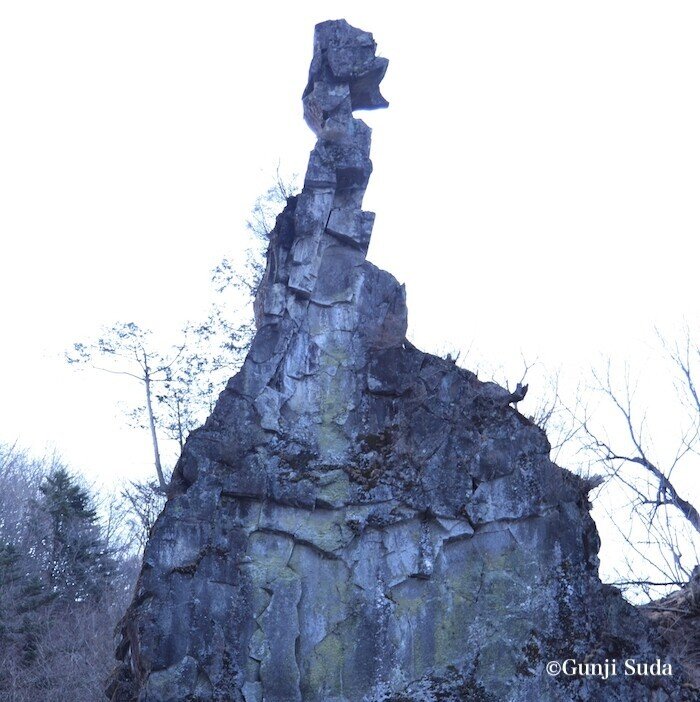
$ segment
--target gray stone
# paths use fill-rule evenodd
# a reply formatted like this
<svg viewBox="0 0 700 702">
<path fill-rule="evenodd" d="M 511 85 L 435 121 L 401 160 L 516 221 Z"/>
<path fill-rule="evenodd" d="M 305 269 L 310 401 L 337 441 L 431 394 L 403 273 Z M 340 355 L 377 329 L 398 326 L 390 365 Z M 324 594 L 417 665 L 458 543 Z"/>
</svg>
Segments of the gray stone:
<svg viewBox="0 0 700 702">
<path fill-rule="evenodd" d="M 329 234 L 358 248 L 366 253 L 370 241 L 374 220 L 374 213 L 368 212 L 358 212 L 356 208 L 348 207 L 346 208 L 336 208 L 331 211 L 326 229 Z"/>
<path fill-rule="evenodd" d="M 301 195 L 290 198 L 271 235 L 266 269 L 254 308 L 258 331 L 242 370 L 228 384 L 205 426 L 190 435 L 176 468 L 167 505 L 152 530 L 133 601 L 122 623 L 118 670 L 109 687 L 114 702 L 381 702 L 643 702 L 697 699 L 679 678 L 551 679 L 544 670 L 548 660 L 666 657 L 666 650 L 635 609 L 597 578 L 599 540 L 588 510 L 585 482 L 550 462 L 547 436 L 512 407 L 512 393 L 446 360 L 423 353 L 406 341 L 407 311 L 403 285 L 365 260 L 374 215 L 361 209 L 370 170 L 370 131 L 352 111 L 387 106 L 378 89 L 388 63 L 376 55 L 373 37 L 341 20 L 317 25 L 309 82 L 303 98 L 305 119 L 318 137 Z"/>
</svg>

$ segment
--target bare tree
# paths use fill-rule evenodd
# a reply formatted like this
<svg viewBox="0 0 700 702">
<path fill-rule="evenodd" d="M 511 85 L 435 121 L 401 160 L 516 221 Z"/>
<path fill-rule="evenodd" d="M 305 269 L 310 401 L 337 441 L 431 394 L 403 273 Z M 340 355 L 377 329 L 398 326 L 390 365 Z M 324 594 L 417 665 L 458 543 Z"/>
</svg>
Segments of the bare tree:
<svg viewBox="0 0 700 702">
<path fill-rule="evenodd" d="M 66 354 L 66 360 L 72 364 L 82 364 L 109 373 L 128 377 L 141 384 L 144 394 L 147 424 L 151 437 L 155 469 L 160 489 L 165 492 L 167 483 L 162 465 L 154 406 L 154 384 L 165 382 L 172 377 L 172 369 L 184 351 L 184 343 L 176 348 L 168 355 L 162 355 L 152 347 L 150 331 L 142 329 L 134 322 L 115 324 L 94 342 L 86 343 L 75 343 L 72 351 Z"/>
<path fill-rule="evenodd" d="M 672 586 L 679 586 L 687 582 L 698 561 L 697 547 L 700 542 L 700 513 L 688 491 L 688 485 L 700 468 L 700 400 L 697 389 L 700 348 L 688 328 L 679 342 L 669 342 L 658 336 L 670 372 L 668 376 L 673 389 L 671 406 L 651 409 L 639 393 L 639 381 L 633 381 L 629 368 L 616 375 L 610 362 L 603 372 L 595 372 L 593 389 L 603 398 L 595 413 L 591 413 L 580 399 L 575 409 L 568 411 L 573 433 L 578 439 L 578 455 L 581 462 L 605 473 L 608 493 L 614 490 L 613 507 L 607 507 L 608 518 L 628 547 L 627 553 L 620 557 L 616 584 L 624 588 L 633 587 L 652 598 Z M 676 430 L 675 440 L 668 434 Z M 674 425 L 668 427 L 668 421 L 671 417 Z"/>
<path fill-rule="evenodd" d="M 215 268 L 213 274 L 213 281 L 217 291 L 222 292 L 227 289 L 235 289 L 243 291 L 253 298 L 256 293 L 264 272 L 264 256 L 272 230 L 278 216 L 290 198 L 299 191 L 297 174 L 284 175 L 278 163 L 272 184 L 266 191 L 257 197 L 246 225 L 253 238 L 252 245 L 248 252 L 247 260 L 242 267 L 225 257 Z"/>
<path fill-rule="evenodd" d="M 165 497 L 157 488 L 156 483 L 139 481 L 131 481 L 121 490 L 121 495 L 123 508 L 122 512 L 125 517 L 129 545 L 136 548 L 137 552 L 142 552 L 147 542 L 151 529 L 162 509 L 165 502 Z"/>
</svg>

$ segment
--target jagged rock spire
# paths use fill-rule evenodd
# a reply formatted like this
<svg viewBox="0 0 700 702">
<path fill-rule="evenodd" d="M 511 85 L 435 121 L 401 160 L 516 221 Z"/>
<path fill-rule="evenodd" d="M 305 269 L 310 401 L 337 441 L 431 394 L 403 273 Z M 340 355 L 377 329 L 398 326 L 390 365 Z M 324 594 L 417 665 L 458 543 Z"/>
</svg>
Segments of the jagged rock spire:
<svg viewBox="0 0 700 702">
<path fill-rule="evenodd" d="M 288 203 L 271 236 L 266 270 L 255 304 L 258 332 L 245 367 L 230 387 L 253 397 L 265 425 L 296 438 L 324 461 L 338 464 L 348 459 L 353 433 L 345 431 L 347 420 L 362 395 L 356 378 L 365 364 L 368 349 L 400 347 L 405 339 L 407 313 L 404 288 L 389 274 L 365 262 L 375 214 L 362 210 L 362 202 L 372 169 L 370 157 L 371 129 L 353 114 L 353 110 L 385 107 L 389 105 L 378 90 L 389 61 L 375 56 L 376 46 L 371 34 L 356 29 L 343 20 L 325 22 L 316 26 L 310 76 L 303 98 L 305 119 L 318 138 L 309 160 L 302 193 Z"/>
<path fill-rule="evenodd" d="M 389 106 L 378 91 L 389 61 L 375 56 L 376 45 L 371 34 L 353 28 L 343 20 L 323 22 L 316 27 L 313 58 L 307 87 L 303 99 L 305 120 L 319 139 L 311 154 L 302 192 L 297 203 L 294 218 L 294 235 L 285 285 L 298 296 L 313 298 L 321 264 L 327 247 L 336 240 L 364 254 L 368 249 L 375 214 L 360 209 L 372 169 L 370 157 L 371 130 L 365 123 L 353 116 L 353 110 L 378 108 Z M 350 294 L 337 289 L 328 302 Z M 322 301 L 327 300 L 329 291 L 323 290 L 315 296 Z M 360 260 L 349 251 L 345 256 Z"/>
<path fill-rule="evenodd" d="M 302 193 L 289 200 L 271 235 L 265 275 L 256 301 L 257 333 L 241 371 L 228 383 L 207 423 L 190 435 L 174 473 L 171 497 L 151 532 L 133 602 L 123 621 L 117 668 L 108 692 L 114 702 L 552 702 L 666 702 L 693 698 L 677 679 L 622 677 L 605 680 L 547 676 L 548 660 L 635 657 L 649 662 L 664 652 L 634 609 L 597 579 L 598 536 L 588 512 L 585 482 L 551 463 L 545 433 L 511 407 L 514 395 L 443 359 L 423 353 L 406 341 L 405 290 L 392 276 L 365 261 L 374 216 L 360 208 L 371 170 L 369 129 L 352 111 L 387 106 L 378 89 L 388 63 L 376 55 L 373 37 L 340 20 L 317 25 L 309 81 L 303 97 L 305 119 L 317 135 Z"/>
</svg>

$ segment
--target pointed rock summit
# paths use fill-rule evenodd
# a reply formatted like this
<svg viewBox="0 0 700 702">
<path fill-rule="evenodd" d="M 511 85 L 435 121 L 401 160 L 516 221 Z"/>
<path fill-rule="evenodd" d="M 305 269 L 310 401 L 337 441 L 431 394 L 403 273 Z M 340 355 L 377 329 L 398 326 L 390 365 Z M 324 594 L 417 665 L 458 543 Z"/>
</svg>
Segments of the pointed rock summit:
<svg viewBox="0 0 700 702">
<path fill-rule="evenodd" d="M 547 436 L 511 406 L 513 395 L 446 360 L 421 352 L 406 341 L 405 290 L 393 277 L 365 260 L 375 215 L 361 208 L 370 173 L 370 129 L 353 112 L 388 106 L 378 89 L 389 62 L 376 56 L 373 36 L 339 20 L 317 25 L 308 84 L 303 94 L 304 118 L 317 137 L 301 194 L 290 198 L 271 235 L 266 271 L 254 305 L 258 330 L 242 370 L 230 380 L 207 423 L 190 436 L 174 473 L 171 497 L 151 533 L 133 602 L 123 622 L 119 661 L 107 694 L 116 702 L 435 702 L 662 701 L 688 699 L 674 676 L 624 676 L 624 659 L 653 662 L 665 653 L 634 608 L 597 578 L 599 540 L 588 510 L 585 482 L 550 462 Z M 607 678 L 547 674 L 547 662 L 570 660 L 593 663 L 617 660 L 621 673 Z"/>
</svg>

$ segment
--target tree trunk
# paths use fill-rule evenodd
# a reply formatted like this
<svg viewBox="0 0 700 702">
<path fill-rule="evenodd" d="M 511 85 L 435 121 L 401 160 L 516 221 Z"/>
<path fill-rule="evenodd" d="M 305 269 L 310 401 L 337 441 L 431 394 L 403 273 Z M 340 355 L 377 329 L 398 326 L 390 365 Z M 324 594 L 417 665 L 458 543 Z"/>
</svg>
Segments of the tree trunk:
<svg viewBox="0 0 700 702">
<path fill-rule="evenodd" d="M 666 475 L 654 464 L 643 455 L 634 457 L 628 460 L 634 463 L 641 465 L 654 475 L 658 482 L 660 491 L 681 513 L 699 534 L 700 532 L 700 514 L 696 508 L 689 502 L 681 497 L 677 492 L 674 485 L 670 481 Z"/>
<path fill-rule="evenodd" d="M 146 403 L 150 429 L 151 433 L 153 447 L 155 464 L 160 489 L 165 493 L 167 486 L 163 472 L 160 456 L 156 430 L 154 414 L 152 409 L 151 392 L 151 379 L 149 369 L 144 355 L 144 380 L 146 395 Z"/>
<path fill-rule="evenodd" d="M 177 411 L 177 418 L 178 440 L 181 453 L 184 448 L 184 433 L 182 423 L 180 404 L 179 398 L 176 395 L 175 399 Z"/>
</svg>

